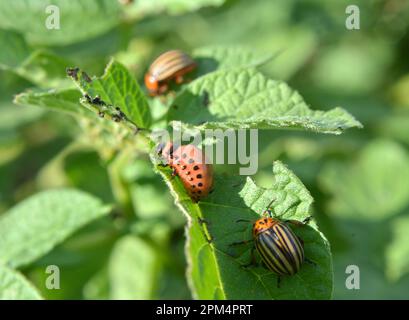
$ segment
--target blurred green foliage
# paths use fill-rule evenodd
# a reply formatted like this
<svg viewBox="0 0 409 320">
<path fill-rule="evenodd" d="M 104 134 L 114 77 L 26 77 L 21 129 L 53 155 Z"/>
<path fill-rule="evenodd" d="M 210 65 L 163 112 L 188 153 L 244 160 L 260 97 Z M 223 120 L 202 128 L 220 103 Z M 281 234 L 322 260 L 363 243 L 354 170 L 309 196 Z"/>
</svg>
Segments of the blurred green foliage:
<svg viewBox="0 0 409 320">
<path fill-rule="evenodd" d="M 272 160 L 281 159 L 304 182 L 314 199 L 314 215 L 332 247 L 335 278 L 333 299 L 406 299 L 409 284 L 408 235 L 409 195 L 409 81 L 409 2 L 397 0 L 354 1 L 361 13 L 361 30 L 348 31 L 345 27 L 347 1 L 303 0 L 270 0 L 182 1 L 138 1 L 127 6 L 113 1 L 78 1 L 79 5 L 67 5 L 73 1 L 53 1 L 61 7 L 61 30 L 48 31 L 42 26 L 47 16 L 43 8 L 52 1 L 24 2 L 36 5 L 22 15 L 21 1 L 0 0 L 0 212 L 4 212 L 28 196 L 53 187 L 74 187 L 85 191 L 109 203 L 120 199 L 121 207 L 109 217 L 96 220 L 62 242 L 47 255 L 20 269 L 36 286 L 43 297 L 52 299 L 147 298 L 192 298 L 185 276 L 184 235 L 184 218 L 177 210 L 160 177 L 154 173 L 148 159 L 142 157 L 136 162 L 109 164 L 83 143 L 77 123 L 71 118 L 59 113 L 50 113 L 38 108 L 12 105 L 13 96 L 28 89 L 32 92 L 55 87 L 74 88 L 65 75 L 65 67 L 76 65 L 92 73 L 100 74 L 112 55 L 127 67 L 141 83 L 149 62 L 159 53 L 170 48 L 180 48 L 192 53 L 197 48 L 219 45 L 244 46 L 262 54 L 281 52 L 274 60 L 259 69 L 273 79 L 285 80 L 302 95 L 307 103 L 321 109 L 341 105 L 364 124 L 364 130 L 351 130 L 341 136 L 327 136 L 291 131 L 261 131 L 259 137 L 259 171 L 254 178 L 259 185 L 270 187 Z M 61 280 L 61 290 L 48 290 L 45 286 L 45 266 L 55 264 L 64 269 Z M 358 265 L 361 272 L 360 290 L 347 290 L 345 286 L 345 270 L 348 265 Z M 151 269 L 142 264 L 134 265 L 135 259 L 149 261 L 155 268 Z M 235 166 L 219 166 L 218 172 L 235 172 Z M 63 97 L 68 100 L 79 97 L 78 93 L 68 90 Z M 22 284 L 24 293 L 29 297 L 37 294 Z M 19 275 L 7 270 L 2 274 L 21 280 Z M 127 264 L 133 271 L 122 272 Z M 129 286 L 137 287 L 139 291 L 129 290 Z"/>
</svg>

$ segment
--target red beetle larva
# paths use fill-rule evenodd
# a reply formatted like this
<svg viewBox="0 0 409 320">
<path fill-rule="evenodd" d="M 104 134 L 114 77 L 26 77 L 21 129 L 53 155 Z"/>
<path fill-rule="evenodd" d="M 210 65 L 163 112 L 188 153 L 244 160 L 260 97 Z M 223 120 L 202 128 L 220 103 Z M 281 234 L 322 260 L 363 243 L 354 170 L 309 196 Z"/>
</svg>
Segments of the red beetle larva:
<svg viewBox="0 0 409 320">
<path fill-rule="evenodd" d="M 173 170 L 173 174 L 179 176 L 186 190 L 194 202 L 198 202 L 209 194 L 211 191 L 213 183 L 213 169 L 211 164 L 207 164 L 205 160 L 205 156 L 200 149 L 193 145 L 189 145 L 179 146 L 175 148 L 172 143 L 168 142 L 165 146 L 159 146 L 158 153 L 165 158 L 168 164 Z"/>
</svg>

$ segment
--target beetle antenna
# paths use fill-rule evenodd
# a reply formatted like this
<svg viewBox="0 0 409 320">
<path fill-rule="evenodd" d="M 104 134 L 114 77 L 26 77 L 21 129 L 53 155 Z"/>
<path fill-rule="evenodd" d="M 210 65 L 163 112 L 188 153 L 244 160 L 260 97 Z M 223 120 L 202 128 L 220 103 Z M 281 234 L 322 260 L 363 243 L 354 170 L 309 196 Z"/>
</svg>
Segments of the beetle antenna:
<svg viewBox="0 0 409 320">
<path fill-rule="evenodd" d="M 273 212 L 275 216 L 274 209 L 272 210 L 269 209 L 273 203 L 276 199 L 275 197 L 268 205 L 264 211 L 264 214 L 267 213 L 269 217 L 273 218 L 271 217 L 273 217 Z"/>
<path fill-rule="evenodd" d="M 275 197 L 268 205 L 265 210 L 268 210 L 276 199 Z"/>
</svg>

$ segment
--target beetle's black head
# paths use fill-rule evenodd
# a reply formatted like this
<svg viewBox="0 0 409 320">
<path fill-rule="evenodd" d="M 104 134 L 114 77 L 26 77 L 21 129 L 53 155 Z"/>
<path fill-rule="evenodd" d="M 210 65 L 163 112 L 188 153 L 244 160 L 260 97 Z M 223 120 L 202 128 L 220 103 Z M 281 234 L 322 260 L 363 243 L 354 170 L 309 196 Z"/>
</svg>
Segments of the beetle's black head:
<svg viewBox="0 0 409 320">
<path fill-rule="evenodd" d="M 162 154 L 164 149 L 166 145 L 166 143 L 164 142 L 160 143 L 156 146 L 156 151 L 157 155 L 161 155 Z"/>
<path fill-rule="evenodd" d="M 177 149 L 172 142 L 164 142 L 159 144 L 158 145 L 156 149 L 157 153 L 157 154 L 162 156 L 165 158 L 173 158 L 174 149 L 175 150 Z"/>
</svg>

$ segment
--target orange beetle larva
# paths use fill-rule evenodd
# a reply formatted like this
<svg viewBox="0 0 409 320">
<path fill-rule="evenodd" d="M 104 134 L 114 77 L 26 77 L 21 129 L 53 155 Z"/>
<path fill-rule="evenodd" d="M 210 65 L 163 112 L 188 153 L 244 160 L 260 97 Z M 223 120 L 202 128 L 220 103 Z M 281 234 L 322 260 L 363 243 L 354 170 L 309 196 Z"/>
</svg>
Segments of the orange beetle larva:
<svg viewBox="0 0 409 320">
<path fill-rule="evenodd" d="M 170 50 L 160 55 L 151 65 L 145 76 L 145 84 L 151 96 L 159 95 L 165 93 L 168 89 L 168 85 L 171 80 L 173 80 L 178 84 L 182 83 L 184 75 L 194 70 L 197 66 L 196 62 L 187 54 L 179 50 Z"/>
<path fill-rule="evenodd" d="M 213 169 L 212 165 L 207 163 L 205 154 L 200 149 L 193 145 L 174 146 L 170 141 L 165 145 L 160 145 L 158 148 L 158 153 L 165 159 L 167 163 L 173 170 L 173 176 L 179 176 L 185 188 L 193 201 L 197 202 L 206 197 L 211 192 L 213 184 Z"/>
</svg>

